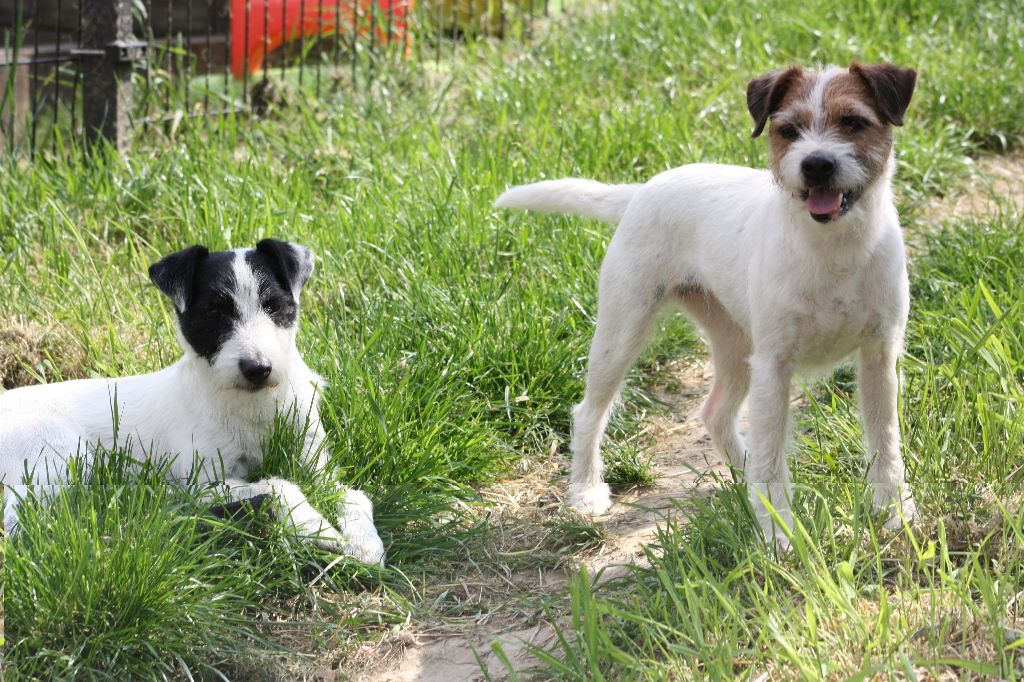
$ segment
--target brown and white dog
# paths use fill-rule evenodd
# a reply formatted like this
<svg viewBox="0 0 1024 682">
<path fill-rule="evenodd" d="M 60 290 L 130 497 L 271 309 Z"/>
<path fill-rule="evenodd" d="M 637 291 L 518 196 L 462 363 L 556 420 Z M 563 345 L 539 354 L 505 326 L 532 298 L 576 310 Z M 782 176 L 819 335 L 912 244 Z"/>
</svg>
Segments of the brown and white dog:
<svg viewBox="0 0 1024 682">
<path fill-rule="evenodd" d="M 701 413 L 718 451 L 746 475 L 752 504 L 767 537 L 787 547 L 786 533 L 775 523 L 767 502 L 786 526 L 792 528 L 790 477 L 785 455 L 791 379 L 795 373 L 817 373 L 856 353 L 859 364 L 860 397 L 875 508 L 887 511 L 889 528 L 916 519 L 916 507 L 906 484 L 897 413 L 898 369 L 910 299 L 904 248 L 892 194 L 893 126 L 901 125 L 916 83 L 916 71 L 888 64 L 854 65 L 808 72 L 797 66 L 756 78 L 748 84 L 747 99 L 757 138 L 769 123 L 771 171 L 724 165 L 694 164 L 664 172 L 642 185 L 610 185 L 570 178 L 511 188 L 498 199 L 495 206 L 577 214 L 618 223 L 600 273 L 597 329 L 591 347 L 585 397 L 574 413 L 570 504 L 582 511 L 600 515 L 611 506 L 609 489 L 603 481 L 599 447 L 611 407 L 624 376 L 642 348 L 655 315 L 667 300 L 678 301 L 704 332 L 711 346 L 715 380 Z M 737 431 L 738 409 L 749 394 L 748 448 Z"/>
</svg>

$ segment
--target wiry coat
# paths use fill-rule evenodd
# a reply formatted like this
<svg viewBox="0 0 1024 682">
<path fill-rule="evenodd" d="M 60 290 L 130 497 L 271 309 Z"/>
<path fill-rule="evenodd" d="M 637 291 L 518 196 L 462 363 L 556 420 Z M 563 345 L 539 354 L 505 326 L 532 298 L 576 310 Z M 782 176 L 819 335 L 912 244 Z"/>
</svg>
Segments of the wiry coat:
<svg viewBox="0 0 1024 682">
<path fill-rule="evenodd" d="M 876 507 L 891 508 L 890 526 L 916 516 L 900 453 L 897 409 L 897 366 L 910 304 L 902 235 L 891 191 L 893 166 L 891 125 L 900 124 L 914 85 L 913 71 L 888 65 L 858 66 L 808 73 L 795 67 L 751 81 L 747 99 L 759 133 L 772 121 L 772 170 L 697 163 L 664 172 L 642 185 L 605 186 L 590 180 L 564 179 L 511 188 L 496 201 L 496 206 L 578 214 L 618 223 L 600 272 L 597 326 L 590 353 L 586 395 L 574 414 L 570 503 L 585 512 L 603 513 L 611 504 L 608 486 L 602 482 L 599 446 L 614 396 L 641 349 L 655 315 L 667 300 L 678 301 L 704 332 L 711 347 L 716 380 L 701 413 L 717 449 L 747 477 L 752 503 L 767 535 L 784 546 L 788 542 L 764 503 L 771 502 L 784 524 L 791 527 L 789 475 L 785 455 L 790 384 L 793 373 L 818 373 L 856 352 L 859 362 L 862 406 Z M 749 448 L 737 433 L 736 416 L 745 397 L 749 397 Z"/>
</svg>

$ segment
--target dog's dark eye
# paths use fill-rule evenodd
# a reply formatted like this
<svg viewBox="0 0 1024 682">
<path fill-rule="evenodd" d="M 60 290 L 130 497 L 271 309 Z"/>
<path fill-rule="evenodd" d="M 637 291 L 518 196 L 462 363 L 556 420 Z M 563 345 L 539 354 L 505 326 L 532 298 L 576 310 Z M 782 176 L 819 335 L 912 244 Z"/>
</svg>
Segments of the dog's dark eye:
<svg viewBox="0 0 1024 682">
<path fill-rule="evenodd" d="M 291 303 L 279 298 L 267 298 L 262 301 L 262 307 L 265 312 L 271 316 L 290 313 L 292 307 Z"/>
<path fill-rule="evenodd" d="M 211 318 L 218 318 L 224 316 L 231 316 L 234 312 L 234 304 L 232 299 L 228 297 L 217 297 L 208 304 L 205 309 L 205 314 Z"/>
<path fill-rule="evenodd" d="M 787 140 L 796 140 L 800 135 L 800 130 L 794 125 L 790 124 L 786 124 L 778 128 L 779 135 Z"/>
<path fill-rule="evenodd" d="M 867 120 L 858 116 L 845 116 L 841 118 L 841 125 L 854 132 L 858 132 L 871 127 L 871 123 Z"/>
</svg>

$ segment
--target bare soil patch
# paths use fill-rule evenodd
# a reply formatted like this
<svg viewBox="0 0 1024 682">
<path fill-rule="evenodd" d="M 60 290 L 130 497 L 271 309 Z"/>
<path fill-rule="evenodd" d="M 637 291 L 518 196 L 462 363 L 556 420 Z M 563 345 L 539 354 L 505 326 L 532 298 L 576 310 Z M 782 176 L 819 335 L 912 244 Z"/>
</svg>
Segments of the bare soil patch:
<svg viewBox="0 0 1024 682">
<path fill-rule="evenodd" d="M 986 156 L 975 161 L 974 171 L 962 186 L 944 196 L 935 198 L 923 211 L 923 216 L 929 223 L 940 223 L 953 218 L 978 218 L 994 214 L 1004 210 L 1019 212 L 1024 209 L 1024 153 L 1018 152 L 1005 156 Z"/>
<path fill-rule="evenodd" d="M 15 320 L 0 327 L 0 389 L 8 390 L 22 386 L 38 383 L 39 376 L 49 379 L 55 375 L 54 369 L 60 369 L 64 379 L 78 378 L 82 375 L 81 352 L 55 331 L 35 323 Z"/>
</svg>

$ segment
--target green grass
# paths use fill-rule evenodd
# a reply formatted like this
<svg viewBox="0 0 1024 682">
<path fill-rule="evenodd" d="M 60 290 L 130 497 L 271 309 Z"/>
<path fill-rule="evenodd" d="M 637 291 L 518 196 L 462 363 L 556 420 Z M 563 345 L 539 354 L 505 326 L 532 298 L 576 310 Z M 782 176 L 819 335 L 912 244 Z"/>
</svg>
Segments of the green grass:
<svg viewBox="0 0 1024 682">
<path fill-rule="evenodd" d="M 487 527 L 473 522 L 478 487 L 506 475 L 515 460 L 545 457 L 553 438 L 565 449 L 570 405 L 578 399 L 594 311 L 596 273 L 611 230 L 590 221 L 495 212 L 490 202 L 509 183 L 572 173 L 626 182 L 697 160 L 764 165 L 764 142 L 751 139 L 743 94 L 747 78 L 782 64 L 890 60 L 919 68 L 921 78 L 905 127 L 898 132 L 900 209 L 914 225 L 924 203 L 962 179 L 967 155 L 1019 146 L 1024 136 L 1024 109 L 1016 105 L 1024 75 L 1024 20 L 1013 3 L 781 1 L 769 11 L 753 1 L 709 7 L 654 0 L 590 6 L 564 18 L 524 53 L 477 44 L 440 69 L 411 62 L 314 105 L 302 98 L 264 121 L 226 120 L 214 131 L 187 124 L 142 135 L 128 158 L 44 155 L 32 164 L 0 159 L 0 316 L 13 331 L 0 339 L 34 381 L 152 371 L 177 359 L 170 311 L 144 273 L 159 256 L 196 242 L 219 248 L 250 245 L 265 235 L 300 241 L 318 253 L 318 268 L 305 293 L 299 344 L 309 364 L 329 379 L 323 413 L 334 465 L 344 482 L 364 488 L 375 501 L 392 568 L 379 575 L 331 565 L 332 557 L 296 545 L 272 522 L 225 524 L 201 533 L 187 495 L 155 485 L 94 486 L 69 492 L 52 508 L 30 507 L 33 530 L 5 544 L 5 676 L 104 677 L 124 672 L 239 677 L 255 667 L 294 664 L 282 647 L 330 657 L 421 611 L 420 592 L 438 573 L 457 572 Z M 951 224 L 930 239 L 928 255 L 913 264 L 915 304 L 904 371 L 903 416 L 911 481 L 927 521 L 913 536 L 882 535 L 866 513 L 857 419 L 843 378 L 814 391 L 794 448 L 799 530 L 791 557 L 775 558 L 756 540 L 742 494 L 730 485 L 665 527 L 651 567 L 593 593 L 582 577 L 574 584 L 564 646 L 542 661 L 545 676 L 716 675 L 838 676 L 877 669 L 886 676 L 917 666 L 1013 676 L 1019 628 L 1021 511 L 1017 501 L 1021 444 L 1020 221 L 1008 215 L 975 224 Z M 608 445 L 621 459 L 624 487 L 647 480 L 639 426 L 656 403 L 642 391 L 644 380 L 664 380 L 663 359 L 699 351 L 688 325 L 669 316 L 631 378 Z M 291 471 L 288 433 L 271 438 L 268 473 Z M 598 532 L 565 523 L 565 546 L 598 542 Z M 299 477 L 317 500 L 317 482 Z"/>
</svg>

